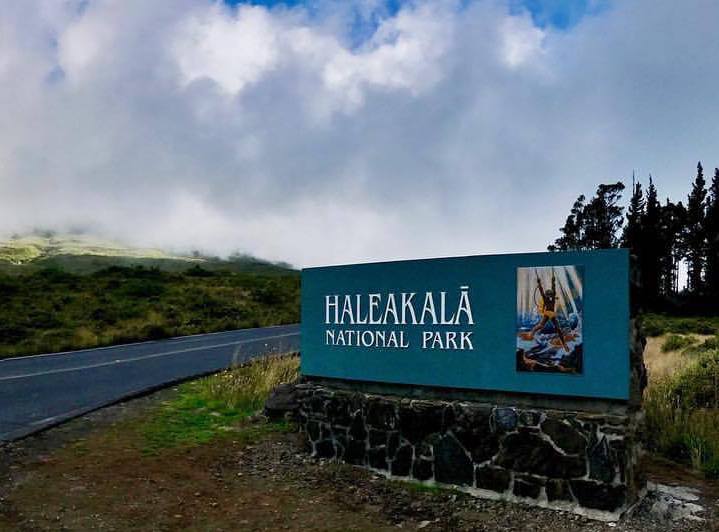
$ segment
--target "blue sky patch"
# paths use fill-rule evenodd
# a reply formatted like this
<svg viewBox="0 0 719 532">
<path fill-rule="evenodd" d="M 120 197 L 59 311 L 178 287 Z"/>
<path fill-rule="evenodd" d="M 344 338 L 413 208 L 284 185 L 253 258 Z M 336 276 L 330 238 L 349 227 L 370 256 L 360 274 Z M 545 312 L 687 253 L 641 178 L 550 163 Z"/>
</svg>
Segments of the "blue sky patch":
<svg viewBox="0 0 719 532">
<path fill-rule="evenodd" d="M 507 0 L 511 14 L 518 14 L 524 10 L 529 11 L 536 26 L 543 28 L 548 27 L 554 27 L 560 29 L 570 29 L 588 15 L 595 15 L 605 10 L 611 0 Z M 315 0 L 223 0 L 228 4 L 233 6 L 244 3 L 266 6 L 270 8 L 280 6 L 293 7 L 301 5 L 308 9 L 311 13 L 321 9 L 322 3 Z M 361 20 L 366 17 L 359 15 L 359 8 L 355 6 L 359 25 L 363 27 L 370 26 L 385 17 L 392 16 L 397 13 L 403 4 L 409 3 L 409 0 L 385 0 L 370 18 L 375 20 Z M 466 4 L 482 0 L 467 0 L 461 3 Z"/>
<path fill-rule="evenodd" d="M 609 0 L 510 0 L 510 13 L 518 13 L 525 9 L 530 12 L 535 25 L 541 28 L 552 27 L 560 29 L 569 29 L 581 21 L 585 16 L 598 14 L 608 8 Z"/>
</svg>

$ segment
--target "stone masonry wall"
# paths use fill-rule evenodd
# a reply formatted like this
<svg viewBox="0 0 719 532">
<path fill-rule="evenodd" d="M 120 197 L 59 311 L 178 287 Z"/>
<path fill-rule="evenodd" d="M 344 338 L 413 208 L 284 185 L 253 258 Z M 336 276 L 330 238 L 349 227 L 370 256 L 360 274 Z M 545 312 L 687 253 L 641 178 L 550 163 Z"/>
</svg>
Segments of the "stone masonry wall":
<svg viewBox="0 0 719 532">
<path fill-rule="evenodd" d="M 366 467 L 384 474 L 423 482 L 453 485 L 480 496 L 516 501 L 571 511 L 599 519 L 614 520 L 633 504 L 644 489 L 645 481 L 637 466 L 639 412 L 613 416 L 543 409 L 531 409 L 466 402 L 414 400 L 393 396 L 368 394 L 337 389 L 306 382 L 296 386 L 301 425 L 308 438 L 313 455 Z"/>
</svg>

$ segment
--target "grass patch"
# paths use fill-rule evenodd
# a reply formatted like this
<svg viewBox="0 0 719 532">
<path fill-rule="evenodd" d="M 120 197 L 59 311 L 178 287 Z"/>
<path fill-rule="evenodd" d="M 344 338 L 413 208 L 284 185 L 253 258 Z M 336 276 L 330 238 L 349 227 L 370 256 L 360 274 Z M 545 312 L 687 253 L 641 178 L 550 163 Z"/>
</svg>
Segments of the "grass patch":
<svg viewBox="0 0 719 532">
<path fill-rule="evenodd" d="M 707 352 L 715 351 L 719 351 L 719 336 L 716 336 L 705 339 L 700 343 L 691 346 L 685 349 L 684 353 L 689 355 L 693 355 L 697 356 Z"/>
<path fill-rule="evenodd" d="M 154 454 L 166 448 L 201 445 L 220 437 L 232 436 L 233 439 L 248 443 L 254 441 L 271 432 L 293 430 L 286 422 L 255 424 L 246 423 L 247 418 L 260 410 L 270 391 L 280 383 L 292 381 L 297 377 L 299 368 L 299 356 L 285 356 L 262 359 L 240 367 L 181 385 L 177 397 L 161 406 L 141 428 L 143 439 L 143 453 Z"/>
<path fill-rule="evenodd" d="M 299 374 L 299 356 L 281 356 L 261 358 L 240 368 L 223 372 L 210 378 L 198 380 L 196 384 L 200 395 L 219 408 L 236 411 L 253 412 L 261 408 L 270 392 L 277 384 L 295 381 Z"/>
<path fill-rule="evenodd" d="M 642 316 L 642 323 L 645 334 L 653 337 L 668 333 L 682 335 L 694 334 L 707 335 L 714 335 L 719 333 L 719 317 L 680 317 L 649 313 Z"/>
<path fill-rule="evenodd" d="M 662 344 L 661 348 L 662 352 L 679 351 L 684 350 L 684 349 L 697 343 L 697 339 L 691 336 L 686 336 L 675 334 L 671 334 L 666 338 Z"/>
<path fill-rule="evenodd" d="M 715 350 L 697 351 L 697 357 L 676 373 L 651 384 L 646 391 L 644 404 L 647 423 L 647 442 L 651 449 L 671 459 L 692 465 L 695 469 L 703 471 L 709 478 L 719 478 L 719 351 Z"/>
</svg>

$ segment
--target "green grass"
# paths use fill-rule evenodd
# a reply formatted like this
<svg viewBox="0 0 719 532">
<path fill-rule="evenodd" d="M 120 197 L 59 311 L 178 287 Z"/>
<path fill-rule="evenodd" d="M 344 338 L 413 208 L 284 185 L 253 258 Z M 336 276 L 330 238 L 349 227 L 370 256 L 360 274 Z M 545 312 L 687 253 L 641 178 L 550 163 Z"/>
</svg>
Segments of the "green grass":
<svg viewBox="0 0 719 532">
<path fill-rule="evenodd" d="M 644 332 L 649 336 L 660 336 L 667 333 L 685 335 L 690 334 L 713 335 L 719 333 L 719 316 L 715 317 L 680 317 L 649 313 L 642 316 L 642 321 Z"/>
<path fill-rule="evenodd" d="M 647 442 L 650 449 L 674 460 L 692 465 L 695 469 L 703 471 L 708 477 L 719 478 L 719 407 L 719 350 L 708 348 L 703 350 L 699 349 L 693 351 L 695 358 L 682 370 L 660 381 L 651 383 L 646 392 L 644 404 L 647 424 Z"/>
<path fill-rule="evenodd" d="M 680 351 L 693 345 L 697 343 L 697 339 L 691 336 L 678 335 L 676 334 L 670 334 L 664 341 L 661 347 L 662 352 L 676 351 Z"/>
<path fill-rule="evenodd" d="M 181 385 L 177 397 L 161 406 L 140 429 L 143 437 L 143 453 L 155 454 L 164 449 L 182 446 L 193 446 L 205 444 L 217 438 L 231 436 L 234 440 L 250 443 L 272 432 L 294 430 L 287 422 L 248 424 L 246 420 L 261 409 L 270 391 L 280 383 L 291 381 L 297 378 L 300 358 L 284 356 L 265 359 L 211 376 Z M 249 386 L 242 385 L 250 382 Z"/>
<path fill-rule="evenodd" d="M 211 271 L 196 266 L 181 272 L 169 272 L 154 268 L 113 266 L 87 275 L 72 274 L 59 269 L 48 269 L 22 275 L 0 275 L 0 357 L 62 351 L 209 332 L 299 322 L 299 273 L 287 270 L 282 274 L 241 273 L 229 271 Z"/>
<path fill-rule="evenodd" d="M 291 382 L 297 379 L 299 372 L 299 357 L 266 357 L 235 370 L 226 371 L 210 378 L 197 381 L 198 394 L 219 408 L 245 412 L 254 412 L 261 408 L 270 392 L 280 383 Z"/>
</svg>

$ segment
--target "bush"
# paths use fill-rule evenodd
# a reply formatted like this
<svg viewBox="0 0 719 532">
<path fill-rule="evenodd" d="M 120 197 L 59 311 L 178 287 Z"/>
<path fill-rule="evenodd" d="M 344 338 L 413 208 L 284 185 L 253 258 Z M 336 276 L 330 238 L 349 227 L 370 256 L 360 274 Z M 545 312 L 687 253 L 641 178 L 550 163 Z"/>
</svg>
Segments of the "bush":
<svg viewBox="0 0 719 532">
<path fill-rule="evenodd" d="M 666 338 L 661 347 L 662 352 L 678 351 L 695 344 L 697 341 L 694 337 L 672 334 Z"/>
<path fill-rule="evenodd" d="M 146 340 L 254 326 L 276 325 L 299 322 L 299 275 L 295 272 L 269 275 L 214 270 L 210 276 L 192 269 L 188 272 L 168 272 L 152 268 L 112 267 L 87 275 L 78 275 L 52 270 L 10 277 L 0 275 L 0 288 L 5 291 L 0 308 L 0 356 L 14 356 Z"/>
<path fill-rule="evenodd" d="M 161 296 L 165 291 L 165 287 L 160 283 L 153 280 L 142 279 L 140 280 L 132 280 L 125 285 L 122 289 L 122 293 L 128 297 L 137 298 L 151 298 Z"/>
<path fill-rule="evenodd" d="M 642 316 L 642 323 L 645 334 L 649 336 L 659 336 L 666 333 L 680 334 L 685 335 L 690 334 L 713 335 L 719 333 L 719 317 L 677 317 L 650 313 Z"/>
<path fill-rule="evenodd" d="M 205 269 L 198 265 L 196 265 L 191 268 L 187 270 L 185 274 L 192 277 L 210 277 L 215 276 L 213 272 Z"/>
<path fill-rule="evenodd" d="M 710 477 L 715 478 L 719 473 L 719 380 L 719 352 L 714 350 L 701 353 L 696 360 L 676 374 L 657 382 L 651 383 L 645 393 L 645 409 L 647 425 L 647 444 L 653 450 L 662 454 L 671 459 L 690 464 Z"/>
<path fill-rule="evenodd" d="M 684 349 L 684 353 L 690 356 L 699 356 L 705 353 L 719 350 L 719 337 L 715 336 L 704 340 L 700 343 L 696 344 Z"/>
<path fill-rule="evenodd" d="M 149 340 L 155 340 L 164 339 L 172 336 L 172 331 L 165 327 L 161 325 L 149 325 L 143 328 L 141 337 L 143 337 Z"/>
</svg>

